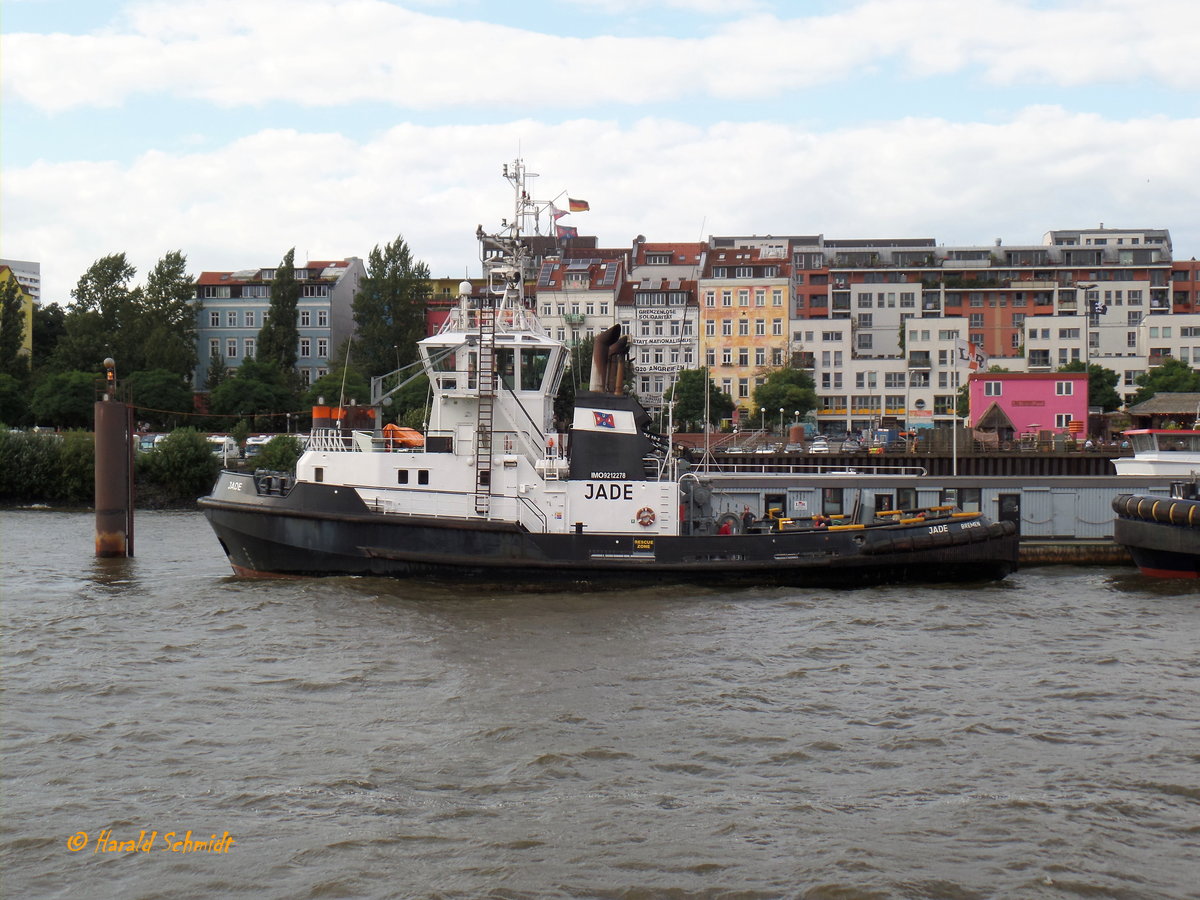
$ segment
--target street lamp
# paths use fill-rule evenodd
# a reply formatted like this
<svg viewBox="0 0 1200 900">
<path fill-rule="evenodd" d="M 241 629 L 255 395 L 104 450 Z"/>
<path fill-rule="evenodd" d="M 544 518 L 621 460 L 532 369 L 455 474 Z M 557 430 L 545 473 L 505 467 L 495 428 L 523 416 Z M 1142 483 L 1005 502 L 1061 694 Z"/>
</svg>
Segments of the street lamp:
<svg viewBox="0 0 1200 900">
<path fill-rule="evenodd" d="M 784 418 L 783 420 L 784 412 L 784 408 L 779 408 L 780 420 L 780 434 L 782 438 L 784 426 Z"/>
<path fill-rule="evenodd" d="M 766 434 L 765 429 L 765 408 L 760 407 L 760 414 L 761 422 L 760 429 L 764 435 Z"/>
<path fill-rule="evenodd" d="M 1108 310 L 1097 299 L 1093 301 L 1087 299 L 1087 292 L 1096 288 L 1097 284 L 1088 284 L 1076 283 L 1076 290 L 1084 293 L 1082 298 L 1085 308 L 1085 323 L 1083 329 L 1083 359 L 1086 372 L 1090 362 L 1090 332 L 1094 314 L 1097 318 L 1097 326 L 1099 314 Z"/>
</svg>

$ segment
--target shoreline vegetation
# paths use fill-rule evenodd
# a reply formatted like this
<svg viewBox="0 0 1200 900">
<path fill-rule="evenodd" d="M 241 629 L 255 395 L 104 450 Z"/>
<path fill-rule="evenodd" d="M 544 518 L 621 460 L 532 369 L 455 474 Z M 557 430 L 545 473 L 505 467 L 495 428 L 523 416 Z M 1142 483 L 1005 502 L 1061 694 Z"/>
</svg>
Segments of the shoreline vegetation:
<svg viewBox="0 0 1200 900">
<path fill-rule="evenodd" d="M 47 508 L 67 510 L 92 510 L 95 498 L 95 434 L 87 431 L 46 432 L 4 432 L 0 432 L 0 458 L 6 462 L 0 469 L 0 508 Z M 152 450 L 137 453 L 135 460 L 135 509 L 197 510 L 197 499 L 209 492 L 223 466 L 204 435 L 188 427 L 174 431 Z M 299 454 L 299 442 L 290 436 L 279 436 L 263 447 L 262 453 L 250 463 L 255 467 L 281 471 L 293 470 Z M 230 467 L 245 466 L 240 460 Z"/>
</svg>

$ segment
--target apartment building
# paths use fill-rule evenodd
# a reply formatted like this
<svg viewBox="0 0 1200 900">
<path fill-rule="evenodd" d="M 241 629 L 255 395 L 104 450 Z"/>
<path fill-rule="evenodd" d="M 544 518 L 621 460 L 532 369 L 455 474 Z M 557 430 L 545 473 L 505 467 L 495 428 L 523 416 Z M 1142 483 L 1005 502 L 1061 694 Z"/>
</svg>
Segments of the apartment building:
<svg viewBox="0 0 1200 900">
<path fill-rule="evenodd" d="M 771 371 L 786 364 L 789 357 L 788 327 L 791 290 L 790 238 L 756 237 L 710 237 L 710 248 L 699 284 L 699 342 L 700 364 L 709 368 L 715 384 L 732 398 L 742 414 L 754 411 L 753 392 Z"/>
<path fill-rule="evenodd" d="M 41 305 L 41 263 L 36 261 L 0 259 L 0 266 L 5 266 L 9 268 L 26 295 L 34 305 Z"/>
<path fill-rule="evenodd" d="M 200 306 L 197 325 L 197 351 L 199 360 L 194 379 L 195 389 L 202 390 L 207 380 L 210 361 L 217 355 L 229 370 L 237 369 L 243 359 L 256 356 L 258 335 L 270 305 L 271 286 L 276 274 L 275 267 L 223 272 L 202 272 L 196 283 L 196 296 Z M 353 332 L 353 299 L 366 272 L 362 259 L 352 257 L 339 261 L 312 261 L 295 267 L 295 277 L 301 288 L 297 309 L 298 344 L 296 369 L 303 384 L 309 384 L 328 372 L 329 357 Z"/>
<path fill-rule="evenodd" d="M 665 394 L 673 387 L 681 370 L 697 368 L 697 327 L 698 317 L 696 281 L 673 278 L 662 279 L 645 277 L 626 284 L 619 297 L 617 307 L 617 320 L 631 340 L 630 357 L 633 369 L 634 388 L 646 410 L 656 417 L 662 411 Z"/>
<path fill-rule="evenodd" d="M 617 298 L 625 279 L 627 251 L 591 247 L 567 251 L 561 257 L 545 258 L 542 262 L 534 290 L 534 301 L 538 317 L 547 335 L 571 345 L 591 337 L 615 323 Z"/>
<path fill-rule="evenodd" d="M 0 262 L 0 286 L 12 280 L 17 283 L 20 295 L 21 309 L 22 331 L 21 345 L 18 351 L 20 355 L 30 356 L 32 352 L 32 339 L 34 298 L 20 276 L 8 262 Z"/>
</svg>

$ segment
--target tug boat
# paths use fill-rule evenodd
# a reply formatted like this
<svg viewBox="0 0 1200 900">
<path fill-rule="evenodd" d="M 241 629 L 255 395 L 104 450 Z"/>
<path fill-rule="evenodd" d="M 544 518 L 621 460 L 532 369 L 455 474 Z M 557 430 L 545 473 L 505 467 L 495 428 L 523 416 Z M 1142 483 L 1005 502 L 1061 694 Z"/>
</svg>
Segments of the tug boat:
<svg viewBox="0 0 1200 900">
<path fill-rule="evenodd" d="M 1114 540 L 1127 549 L 1143 575 L 1164 578 L 1200 578 L 1200 430 L 1177 430 L 1140 429 L 1124 432 L 1134 451 L 1133 457 L 1113 461 L 1119 475 L 1161 475 L 1170 481 L 1170 495 L 1121 493 L 1113 501 L 1113 509 L 1117 516 L 1114 525 Z"/>
<path fill-rule="evenodd" d="M 419 342 L 420 365 L 431 383 L 432 401 L 424 441 L 403 441 L 375 426 L 377 407 L 404 384 L 400 371 L 373 380 L 371 407 L 335 408 L 318 415 L 294 474 L 225 472 L 200 504 L 236 574 L 247 576 L 363 575 L 473 582 L 521 590 L 541 586 L 619 587 L 675 583 L 727 586 L 775 585 L 835 587 L 1001 579 L 1017 568 L 1017 528 L 948 506 L 906 510 L 873 509 L 870 491 L 859 491 L 851 510 L 827 516 L 790 501 L 800 483 L 822 476 L 797 472 L 743 474 L 692 460 L 651 429 L 651 418 L 634 397 L 623 392 L 630 340 L 616 325 L 596 337 L 588 389 L 576 393 L 573 417 L 565 432 L 555 426 L 553 403 L 567 363 L 569 348 L 545 333 L 524 293 L 531 254 L 521 235 L 528 221 L 536 225 L 545 205 L 528 197 L 524 164 L 520 159 L 503 170 L 516 196 L 514 213 L 495 234 L 478 231 L 488 285 L 479 298 L 464 281 L 458 303 L 439 332 Z M 751 485 L 786 501 L 760 519 L 733 503 Z"/>
</svg>

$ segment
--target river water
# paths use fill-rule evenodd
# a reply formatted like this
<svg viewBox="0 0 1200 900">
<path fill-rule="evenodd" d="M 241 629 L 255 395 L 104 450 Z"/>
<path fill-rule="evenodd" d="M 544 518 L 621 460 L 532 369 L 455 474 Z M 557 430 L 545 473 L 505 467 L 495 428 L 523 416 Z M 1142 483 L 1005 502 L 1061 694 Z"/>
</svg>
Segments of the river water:
<svg viewBox="0 0 1200 900">
<path fill-rule="evenodd" d="M 508 594 L 369 579 L 247 580 L 234 578 L 199 513 L 140 512 L 136 560 L 95 560 L 90 513 L 0 511 L 3 564 L 3 896 L 15 898 L 686 898 L 1180 898 L 1200 896 L 1200 585 L 1146 581 L 1131 569 L 1029 568 L 1000 584 L 876 589 L 832 594 L 792 589 L 710 592 L 689 588 L 596 594 Z"/>
</svg>

